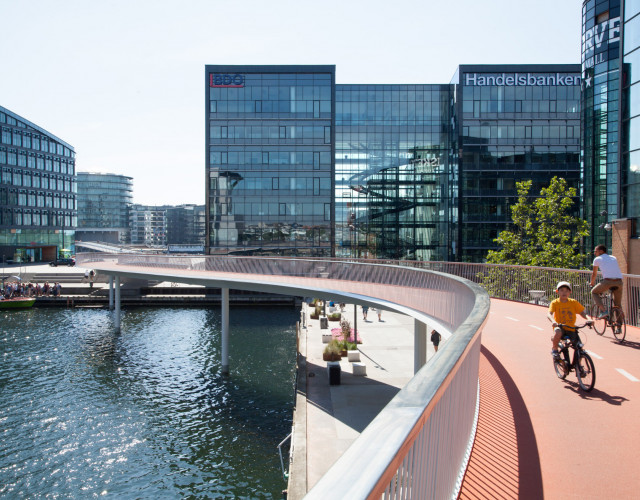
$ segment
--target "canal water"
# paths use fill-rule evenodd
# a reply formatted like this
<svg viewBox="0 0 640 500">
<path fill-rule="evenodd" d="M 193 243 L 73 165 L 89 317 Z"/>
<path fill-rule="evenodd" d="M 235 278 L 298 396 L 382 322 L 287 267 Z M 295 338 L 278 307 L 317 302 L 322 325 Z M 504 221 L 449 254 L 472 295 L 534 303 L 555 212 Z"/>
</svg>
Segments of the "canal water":
<svg viewBox="0 0 640 500">
<path fill-rule="evenodd" d="M 291 431 L 295 368 L 295 321 L 299 318 L 295 308 L 273 307 L 230 308 L 230 377 L 220 376 L 220 309 L 136 308 L 123 310 L 121 333 L 114 333 L 111 311 L 99 309 L 37 309 L 0 313 L 0 498 L 280 498 L 285 486 L 276 445 Z"/>
</svg>

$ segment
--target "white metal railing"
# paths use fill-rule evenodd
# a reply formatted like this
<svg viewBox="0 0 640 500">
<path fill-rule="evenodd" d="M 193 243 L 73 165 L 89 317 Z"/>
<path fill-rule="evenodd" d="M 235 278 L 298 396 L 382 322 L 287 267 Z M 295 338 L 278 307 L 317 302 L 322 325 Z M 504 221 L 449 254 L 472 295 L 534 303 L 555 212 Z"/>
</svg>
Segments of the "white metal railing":
<svg viewBox="0 0 640 500">
<path fill-rule="evenodd" d="M 237 275 L 261 275 L 308 278 L 331 280 L 325 288 L 345 282 L 356 284 L 357 296 L 364 298 L 370 297 L 397 302 L 420 317 L 426 315 L 447 327 L 452 336 L 431 362 L 423 366 L 413 378 L 378 415 L 331 469 L 320 480 L 308 494 L 307 498 L 336 498 L 336 491 L 341 498 L 442 498 L 455 496 L 460 486 L 475 433 L 478 403 L 478 374 L 481 332 L 489 311 L 489 297 L 481 287 L 470 281 L 435 271 L 410 267 L 398 262 L 350 261 L 335 259 L 305 259 L 211 256 L 203 257 L 78 254 L 78 264 L 99 268 L 99 261 L 129 269 L 133 266 L 163 275 L 179 269 L 192 275 L 194 271 L 214 277 L 220 273 L 233 273 Z M 367 293 L 380 293 L 381 287 L 390 292 L 382 297 Z"/>
</svg>

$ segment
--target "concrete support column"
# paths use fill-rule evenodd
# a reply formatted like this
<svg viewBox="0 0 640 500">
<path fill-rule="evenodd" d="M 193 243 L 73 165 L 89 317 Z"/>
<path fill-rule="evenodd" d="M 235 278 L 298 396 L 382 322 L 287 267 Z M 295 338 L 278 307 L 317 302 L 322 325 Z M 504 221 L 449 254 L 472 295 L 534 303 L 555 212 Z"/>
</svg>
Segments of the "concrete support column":
<svg viewBox="0 0 640 500">
<path fill-rule="evenodd" d="M 121 321 L 121 305 L 120 282 L 120 277 L 116 275 L 115 280 L 115 324 L 116 330 L 120 331 Z"/>
<path fill-rule="evenodd" d="M 229 288 L 222 288 L 221 291 L 221 339 L 222 347 L 221 345 L 222 363 L 222 375 L 229 375 Z"/>
<path fill-rule="evenodd" d="M 354 339 L 357 343 L 358 334 L 357 336 L 357 315 L 358 313 L 357 306 L 358 308 L 357 304 L 354 303 L 354 318 L 353 323 L 354 335 Z"/>
<path fill-rule="evenodd" d="M 109 310 L 113 310 L 114 308 L 114 278 L 113 276 L 109 276 L 109 289 L 108 293 L 109 299 Z"/>
<path fill-rule="evenodd" d="M 427 325 L 416 319 L 414 321 L 414 373 L 417 373 L 422 366 L 427 362 Z"/>
</svg>

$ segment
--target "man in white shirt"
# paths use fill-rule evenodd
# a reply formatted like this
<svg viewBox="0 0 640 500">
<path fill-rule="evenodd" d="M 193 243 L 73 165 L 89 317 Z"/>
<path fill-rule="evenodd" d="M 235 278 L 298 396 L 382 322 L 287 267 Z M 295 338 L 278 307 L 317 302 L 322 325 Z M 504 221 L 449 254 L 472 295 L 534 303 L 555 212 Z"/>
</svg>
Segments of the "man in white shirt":
<svg viewBox="0 0 640 500">
<path fill-rule="evenodd" d="M 602 302 L 600 295 L 610 289 L 616 287 L 613 291 L 614 301 L 614 306 L 621 307 L 623 290 L 622 274 L 617 261 L 616 257 L 607 254 L 607 248 L 603 245 L 597 245 L 594 250 L 595 258 L 593 262 L 593 269 L 590 283 L 592 287 L 591 293 L 595 303 L 601 311 L 599 318 L 607 317 L 607 312 Z M 598 268 L 602 272 L 603 279 L 598 285 L 594 286 L 597 278 Z"/>
</svg>

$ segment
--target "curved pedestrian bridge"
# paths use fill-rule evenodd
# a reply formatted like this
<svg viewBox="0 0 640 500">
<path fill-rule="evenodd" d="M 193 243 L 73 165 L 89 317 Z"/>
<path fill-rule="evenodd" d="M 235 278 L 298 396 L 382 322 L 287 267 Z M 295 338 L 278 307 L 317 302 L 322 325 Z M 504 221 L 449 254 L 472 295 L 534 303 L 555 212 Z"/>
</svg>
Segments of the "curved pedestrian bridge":
<svg viewBox="0 0 640 500">
<path fill-rule="evenodd" d="M 377 307 L 398 312 L 414 318 L 414 358 L 415 376 L 378 415 L 351 446 L 308 494 L 308 498 L 332 498 L 336 487 L 345 498 L 378 497 L 386 493 L 390 498 L 410 496 L 418 498 L 455 496 L 460 487 L 473 442 L 478 410 L 478 369 L 481 331 L 489 310 L 489 297 L 483 289 L 471 281 L 437 272 L 394 265 L 343 261 L 339 260 L 233 257 L 193 257 L 78 254 L 78 264 L 114 278 L 116 296 L 122 280 L 131 279 L 161 280 L 217 287 L 223 290 L 223 327 L 224 331 L 225 290 L 231 288 L 320 298 Z M 426 365 L 427 324 L 437 326 L 448 340 L 435 358 Z M 347 477 L 343 472 L 347 466 L 350 473 Z M 116 315 L 120 311 L 116 297 Z M 290 490 L 290 498 L 297 494 Z"/>
</svg>

